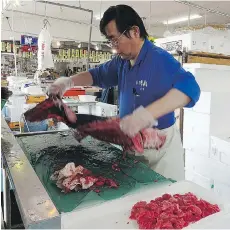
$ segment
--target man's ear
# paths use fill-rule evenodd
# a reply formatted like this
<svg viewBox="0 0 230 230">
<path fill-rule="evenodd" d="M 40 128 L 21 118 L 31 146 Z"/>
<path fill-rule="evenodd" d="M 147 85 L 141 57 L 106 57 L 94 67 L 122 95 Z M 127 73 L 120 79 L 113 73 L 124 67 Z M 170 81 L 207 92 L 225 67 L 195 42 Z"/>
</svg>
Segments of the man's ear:
<svg viewBox="0 0 230 230">
<path fill-rule="evenodd" d="M 133 38 L 139 38 L 140 36 L 140 31 L 138 26 L 133 26 L 131 30 L 130 31 L 130 36 Z"/>
</svg>

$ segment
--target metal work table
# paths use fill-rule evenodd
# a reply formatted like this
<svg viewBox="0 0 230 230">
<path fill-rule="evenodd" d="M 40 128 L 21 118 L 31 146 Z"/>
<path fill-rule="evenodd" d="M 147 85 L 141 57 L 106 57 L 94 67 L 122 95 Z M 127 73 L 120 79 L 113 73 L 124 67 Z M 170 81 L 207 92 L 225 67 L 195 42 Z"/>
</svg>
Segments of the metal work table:
<svg viewBox="0 0 230 230">
<path fill-rule="evenodd" d="M 2 134 L 1 139 L 2 143 L 1 146 L 2 156 L 4 183 L 4 214 L 4 218 L 7 228 L 11 228 L 10 191 L 9 178 L 12 184 L 16 199 L 22 218 L 25 228 L 53 228 L 57 229 L 61 227 L 61 219 L 59 214 L 56 208 L 42 184 L 33 169 L 30 163 L 18 143 L 3 117 L 1 117 L 1 122 Z"/>
<path fill-rule="evenodd" d="M 129 193 L 119 198 L 108 201 L 97 200 L 97 201 L 88 203 L 84 207 L 80 207 L 69 212 L 59 212 L 30 163 L 15 137 L 2 116 L 1 120 L 2 124 L 2 154 L 4 174 L 4 219 L 6 224 L 6 228 L 11 228 L 10 191 L 9 181 L 11 182 L 23 223 L 26 229 L 53 229 L 80 228 L 89 226 L 89 220 L 88 222 L 89 215 L 84 213 L 94 213 L 97 220 L 97 224 L 99 228 L 103 227 L 103 217 L 108 211 L 102 207 L 110 206 L 119 209 L 119 202 L 123 203 L 125 207 L 128 207 L 131 198 L 131 203 L 135 203 L 143 198 L 142 192 L 149 191 L 150 194 L 154 193 L 155 189 L 164 186 L 168 186 L 172 182 L 167 181 L 153 185 L 143 187 Z M 37 135 L 55 133 L 66 132 L 64 131 L 50 131 L 46 132 L 26 133 L 16 135 L 18 136 L 16 137 L 32 135 L 35 139 Z M 120 227 L 114 223 L 109 223 L 110 228 L 124 228 L 124 224 L 126 227 L 127 218 L 122 213 L 116 218 L 123 219 L 123 223 Z M 132 198 L 134 194 L 136 198 Z"/>
</svg>

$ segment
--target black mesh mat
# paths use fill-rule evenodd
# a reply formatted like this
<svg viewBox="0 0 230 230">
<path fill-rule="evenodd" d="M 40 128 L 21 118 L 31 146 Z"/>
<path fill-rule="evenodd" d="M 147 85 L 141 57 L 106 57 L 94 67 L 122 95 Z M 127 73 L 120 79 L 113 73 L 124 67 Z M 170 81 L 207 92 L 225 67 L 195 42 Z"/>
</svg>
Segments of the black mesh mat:
<svg viewBox="0 0 230 230">
<path fill-rule="evenodd" d="M 133 156 L 128 156 L 124 160 L 122 151 L 111 145 L 91 138 L 84 139 L 80 144 L 75 140 L 70 132 L 64 133 L 68 135 L 64 137 L 63 133 L 48 134 L 29 136 L 24 136 L 18 137 L 19 143 L 24 150 L 33 167 L 57 208 L 61 212 L 69 212 L 79 206 L 91 204 L 95 202 L 99 202 L 118 198 L 136 189 L 150 184 L 168 181 L 170 181 L 150 169 L 144 164 L 137 161 Z M 119 183 L 119 188 L 115 189 L 105 187 L 100 189 L 100 194 L 89 190 L 77 192 L 73 192 L 66 194 L 62 193 L 60 189 L 49 179 L 53 172 L 62 168 L 69 162 L 73 162 L 77 165 L 81 165 L 90 170 L 96 175 L 101 175 L 104 177 L 112 179 Z M 112 170 L 112 164 L 117 163 L 122 171 L 117 171 Z"/>
</svg>

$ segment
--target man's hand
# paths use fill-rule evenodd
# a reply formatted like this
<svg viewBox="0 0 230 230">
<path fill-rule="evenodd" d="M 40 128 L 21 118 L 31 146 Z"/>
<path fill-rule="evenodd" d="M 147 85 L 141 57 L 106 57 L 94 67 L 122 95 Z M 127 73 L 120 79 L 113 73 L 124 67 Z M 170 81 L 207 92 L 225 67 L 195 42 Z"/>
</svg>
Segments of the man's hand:
<svg viewBox="0 0 230 230">
<path fill-rule="evenodd" d="M 72 78 L 68 77 L 61 77 L 57 79 L 54 83 L 49 86 L 47 91 L 48 95 L 55 96 L 53 97 L 58 96 L 61 98 L 65 92 L 65 91 L 74 86 L 74 82 L 73 82 Z"/>
<path fill-rule="evenodd" d="M 142 107 L 137 108 L 132 114 L 125 117 L 120 121 L 120 127 L 122 131 L 126 134 L 131 137 L 134 137 L 137 133 L 143 129 L 152 127 L 157 125 L 157 121 L 154 118 L 151 113 L 148 112 L 145 108 L 141 106 Z"/>
</svg>

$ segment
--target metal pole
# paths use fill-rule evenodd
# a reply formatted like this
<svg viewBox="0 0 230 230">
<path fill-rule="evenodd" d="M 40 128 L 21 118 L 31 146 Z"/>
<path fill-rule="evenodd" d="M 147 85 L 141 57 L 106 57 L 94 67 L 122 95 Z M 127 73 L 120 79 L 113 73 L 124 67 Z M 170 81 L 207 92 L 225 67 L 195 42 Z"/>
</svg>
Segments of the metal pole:
<svg viewBox="0 0 230 230">
<path fill-rule="evenodd" d="M 207 13 L 205 11 L 205 18 L 204 16 L 205 23 L 205 27 L 207 24 Z"/>
<path fill-rule="evenodd" d="M 92 29 L 93 15 L 93 11 L 91 12 L 90 27 L 89 34 L 88 49 L 87 62 L 86 66 L 87 72 L 89 70 L 89 66 L 90 56 L 90 51 L 91 43 Z"/>
<path fill-rule="evenodd" d="M 45 4 L 55 5 L 61 7 L 65 7 L 69 8 L 76 9 L 88 12 L 94 12 L 92 10 L 86 9 L 81 7 L 73 6 L 68 5 L 54 2 L 44 1 L 35 1 L 37 2 Z"/>
<path fill-rule="evenodd" d="M 4 214 L 3 212 L 4 219 L 6 226 L 7 229 L 11 229 L 11 206 L 10 189 L 10 184 L 4 164 L 3 165 L 3 194 L 4 210 Z"/>
<path fill-rule="evenodd" d="M 192 7 L 207 11 L 207 12 L 220 15 L 225 17 L 229 17 L 230 19 L 230 14 L 229 14 L 219 11 L 207 8 L 201 6 L 188 1 L 174 0 L 176 2 L 190 6 L 192 6 Z"/>
<path fill-rule="evenodd" d="M 16 52 L 16 48 L 14 34 L 14 12 L 12 9 L 12 24 L 11 28 L 12 30 L 13 44 L 13 48 L 14 58 L 15 68 L 15 72 L 16 78 L 18 76 L 17 71 L 17 65 Z"/>
<path fill-rule="evenodd" d="M 191 9 L 189 5 L 188 10 L 188 27 L 190 27 L 190 21 Z"/>
<path fill-rule="evenodd" d="M 88 23 L 80 22 L 72 20 L 59 18 L 57 17 L 47 16 L 44 14 L 45 15 L 41 14 L 38 14 L 27 12 L 22 11 L 14 10 L 15 13 L 22 13 L 26 15 L 28 15 L 42 17 L 50 18 L 51 19 L 64 21 L 78 24 L 83 25 L 87 25 L 87 26 L 91 24 Z M 96 25 L 92 25 L 92 26 L 97 27 Z M 11 11 L 7 10 L 5 11 L 9 12 Z"/>
<path fill-rule="evenodd" d="M 59 39 L 62 39 L 70 41 L 83 42 L 79 40 L 78 40 L 75 38 L 63 37 L 59 37 L 53 36 L 53 38 L 61 40 Z M 27 35 L 36 36 L 40 35 L 39 34 L 27 32 Z M 14 33 L 21 34 L 25 33 L 23 32 L 25 31 L 16 31 L 15 29 Z M 7 29 L 2 29 L 2 31 L 8 31 L 6 32 L 12 31 Z M 96 41 L 90 41 L 93 42 L 98 42 Z"/>
<path fill-rule="evenodd" d="M 149 8 L 150 6 L 149 17 L 149 22 L 148 29 L 148 33 L 150 33 L 151 23 L 151 2 L 150 0 L 150 4 Z"/>
</svg>

